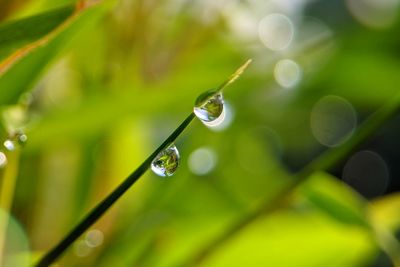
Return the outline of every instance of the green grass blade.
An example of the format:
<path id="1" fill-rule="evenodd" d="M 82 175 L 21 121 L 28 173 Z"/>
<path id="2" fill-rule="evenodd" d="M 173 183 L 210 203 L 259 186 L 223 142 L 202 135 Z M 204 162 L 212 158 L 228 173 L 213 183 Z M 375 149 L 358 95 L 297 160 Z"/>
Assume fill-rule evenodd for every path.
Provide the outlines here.
<path id="1" fill-rule="evenodd" d="M 131 174 L 113 191 L 90 212 L 74 229 L 40 260 L 36 266 L 39 267 L 49 266 L 53 262 L 82 234 L 87 230 L 132 186 L 148 169 L 152 161 L 158 154 L 172 143 L 183 131 L 190 123 L 195 116 L 192 112 L 178 127 L 144 162 Z"/>
<path id="2" fill-rule="evenodd" d="M 19 48 L 32 42 L 39 39 L 49 33 L 69 17 L 75 9 L 73 5 L 69 5 L 64 7 L 53 10 L 29 17 L 15 21 L 11 21 L 0 25 L 0 60 L 3 60 L 7 56 L 14 52 Z"/>
<path id="3" fill-rule="evenodd" d="M 109 7 L 106 3 L 100 4 L 81 10 L 63 23 L 48 35 L 32 44 L 32 48 L 28 47 L 27 49 L 16 54 L 0 63 L 0 105 L 13 104 L 18 100 L 21 94 L 32 88 L 32 87 L 52 59 L 57 56 L 60 52 L 78 32 L 83 30 L 91 25 L 101 18 L 102 16 Z"/>

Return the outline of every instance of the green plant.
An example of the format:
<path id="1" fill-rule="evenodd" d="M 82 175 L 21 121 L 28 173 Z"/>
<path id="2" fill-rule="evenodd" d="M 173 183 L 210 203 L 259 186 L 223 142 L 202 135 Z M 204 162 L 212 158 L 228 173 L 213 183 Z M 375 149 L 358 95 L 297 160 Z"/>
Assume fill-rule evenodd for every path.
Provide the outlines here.
<path id="1" fill-rule="evenodd" d="M 75 228 L 41 259 L 37 265 L 39 267 L 48 266 L 53 262 L 78 238 L 86 231 L 111 207 L 149 168 L 156 156 L 172 144 L 176 139 L 190 123 L 196 115 L 192 112 L 174 131 L 146 160 L 115 189 L 94 208 L 89 213 Z M 245 64 L 238 69 L 230 78 L 219 86 L 216 89 L 206 93 L 206 98 L 203 93 L 200 97 L 204 100 L 196 101 L 196 105 L 200 105 L 204 102 L 216 95 L 221 93 L 223 89 L 237 79 L 248 65 L 252 62 L 249 59 Z"/>
<path id="2" fill-rule="evenodd" d="M 399 246 L 394 235 L 400 224 L 397 214 L 399 200 L 397 194 L 370 202 L 325 172 L 344 161 L 364 143 L 384 129 L 383 125 L 397 114 L 400 100 L 397 92 L 398 62 L 394 48 L 398 43 L 396 32 L 398 25 L 387 31 L 375 32 L 358 28 L 337 33 L 339 46 L 331 50 L 330 35 L 296 45 L 296 49 L 269 54 L 253 44 L 238 43 L 220 34 L 237 10 L 230 10 L 214 22 L 200 23 L 191 3 L 183 6 L 178 15 L 171 16 L 175 9 L 172 3 L 154 3 L 150 1 L 105 1 L 87 5 L 90 1 L 65 1 L 66 6 L 0 25 L 0 103 L 3 113 L 0 134 L 1 140 L 13 139 L 18 131 L 26 132 L 29 139 L 26 147 L 12 151 L 2 148 L 9 163 L 2 172 L 0 197 L 1 209 L 18 217 L 31 235 L 34 262 L 84 214 L 88 214 L 63 240 L 40 260 L 37 266 L 48 266 L 100 218 L 122 194 L 126 197 L 94 226 L 104 231 L 107 239 L 103 247 L 89 248 L 93 256 L 89 257 L 74 246 L 59 263 L 66 266 L 255 266 L 265 265 L 291 267 L 331 265 L 337 267 L 362 266 L 372 263 L 381 250 L 388 255 L 395 266 L 399 265 Z M 236 106 L 237 120 L 226 133 L 213 133 L 195 125 L 187 129 L 187 139 L 179 138 L 177 146 L 182 148 L 183 164 L 189 152 L 206 145 L 217 148 L 220 167 L 210 174 L 194 176 L 182 163 L 176 179 L 154 179 L 150 176 L 135 183 L 161 151 L 170 146 L 195 117 L 194 112 L 141 164 L 143 154 L 166 134 L 162 132 L 193 105 L 186 100 L 195 98 L 199 90 L 218 78 L 245 56 L 256 58 L 254 66 L 239 84 L 240 90 L 227 91 L 227 99 Z M 349 100 L 366 118 L 349 140 L 315 158 L 299 172 L 291 174 L 280 160 L 280 154 L 316 154 L 320 149 L 307 134 L 310 105 L 326 94 L 338 95 Z M 272 62 L 281 58 L 293 59 L 304 68 L 304 82 L 298 87 L 278 91 L 272 75 Z M 204 93 L 196 101 L 197 112 L 213 109 L 207 120 L 215 119 L 221 112 L 219 92 L 238 75 L 234 75 L 218 88 Z M 138 168 L 104 200 L 95 206 L 119 181 L 137 163 Z M 3 222 L 0 226 L 0 248 L 6 237 Z M 24 114 L 29 124 L 12 115 Z M 135 182 L 132 195 L 124 193 Z M 30 11 L 34 13 L 43 8 L 36 6 Z M 88 241 L 83 237 L 76 244 Z"/>

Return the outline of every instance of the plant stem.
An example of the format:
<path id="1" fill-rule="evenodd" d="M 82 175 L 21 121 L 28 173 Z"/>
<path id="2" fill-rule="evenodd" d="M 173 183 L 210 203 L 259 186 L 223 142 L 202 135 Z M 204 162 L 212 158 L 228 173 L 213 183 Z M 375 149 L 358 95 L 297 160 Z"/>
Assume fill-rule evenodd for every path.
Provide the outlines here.
<path id="1" fill-rule="evenodd" d="M 111 207 L 150 167 L 152 160 L 163 150 L 175 141 L 175 140 L 191 122 L 195 116 L 193 111 L 178 127 L 144 162 L 132 173 L 113 191 L 94 208 L 89 213 L 84 219 L 51 250 L 41 258 L 41 259 L 36 265 L 36 267 L 43 267 L 48 266 L 56 260 L 75 240 L 87 230 Z"/>
<path id="2" fill-rule="evenodd" d="M 42 257 L 40 261 L 36 265 L 36 267 L 44 267 L 49 265 L 55 261 L 75 240 L 87 230 L 133 185 L 149 168 L 153 160 L 159 153 L 170 145 L 178 137 L 194 118 L 195 114 L 192 112 L 178 127 L 143 163 L 132 173 L 115 189 L 94 208 L 89 213 L 85 218 L 50 251 Z M 218 88 L 219 92 L 227 86 L 235 81 L 249 65 L 253 60 L 249 59 L 241 66 L 223 83 Z"/>
<path id="3" fill-rule="evenodd" d="M 392 98 L 383 106 L 375 112 L 367 119 L 363 123 L 348 142 L 341 146 L 329 149 L 303 168 L 303 169 L 292 177 L 292 182 L 280 190 L 272 199 L 270 198 L 248 214 L 235 222 L 224 232 L 212 241 L 184 264 L 181 266 L 192 266 L 199 265 L 210 255 L 248 225 L 265 214 L 269 214 L 279 208 L 281 203 L 285 202 L 286 200 L 296 188 L 308 179 L 313 172 L 323 170 L 328 170 L 341 161 L 359 146 L 363 142 L 369 138 L 374 132 L 378 128 L 397 113 L 399 109 L 400 99 L 400 94 Z"/>
<path id="4" fill-rule="evenodd" d="M 2 265 L 4 249 L 5 242 L 11 207 L 14 196 L 16 182 L 18 173 L 19 157 L 20 152 L 18 148 L 17 150 L 7 154 L 7 158 L 8 162 L 5 167 L 2 179 L 2 183 L 0 191 L 0 209 L 2 209 L 4 213 L 4 217 L 0 215 L 0 266 Z"/>

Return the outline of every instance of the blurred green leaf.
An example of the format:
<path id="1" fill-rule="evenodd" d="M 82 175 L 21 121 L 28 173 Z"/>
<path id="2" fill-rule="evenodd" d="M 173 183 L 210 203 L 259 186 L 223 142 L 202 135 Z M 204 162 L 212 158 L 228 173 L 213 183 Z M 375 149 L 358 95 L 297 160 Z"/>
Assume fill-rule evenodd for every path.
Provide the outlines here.
<path id="1" fill-rule="evenodd" d="M 370 212 L 372 219 L 382 226 L 392 231 L 396 231 L 400 229 L 400 194 L 396 193 L 396 194 L 389 195 L 375 200 L 370 203 Z"/>
<path id="2" fill-rule="evenodd" d="M 269 266 L 292 267 L 316 267 L 324 266 L 347 267 L 363 266 L 370 260 L 369 256 L 376 248 L 371 241 L 368 233 L 361 228 L 357 228 L 336 224 L 330 220 L 326 220 L 315 214 L 306 214 L 289 211 L 284 211 L 277 214 L 257 220 L 213 253 L 201 266 Z"/>
<path id="3" fill-rule="evenodd" d="M 16 21 L 13 21 L 0 25 L 0 60 L 3 60 L 4 58 L 23 46 L 36 40 L 42 37 L 50 32 L 54 29 L 70 16 L 71 16 L 74 10 L 74 5 L 69 5 L 64 7 L 53 10 Z"/>
<path id="4" fill-rule="evenodd" d="M 53 58 L 61 51 L 77 32 L 84 30 L 94 24 L 104 13 L 108 5 L 100 4 L 84 9 L 78 14 L 72 17 L 53 33 L 56 35 L 51 37 L 43 44 L 36 47 L 26 55 L 19 59 L 4 73 L 0 77 L 0 104 L 11 104 L 16 102 L 21 94 L 31 88 L 44 69 Z"/>
<path id="5" fill-rule="evenodd" d="M 311 203 L 316 207 L 333 218 L 344 223 L 364 226 L 368 226 L 368 219 L 366 211 L 366 204 L 358 194 L 352 190 L 346 185 L 328 174 L 320 172 L 315 174 L 304 184 L 299 188 L 299 192 Z"/>

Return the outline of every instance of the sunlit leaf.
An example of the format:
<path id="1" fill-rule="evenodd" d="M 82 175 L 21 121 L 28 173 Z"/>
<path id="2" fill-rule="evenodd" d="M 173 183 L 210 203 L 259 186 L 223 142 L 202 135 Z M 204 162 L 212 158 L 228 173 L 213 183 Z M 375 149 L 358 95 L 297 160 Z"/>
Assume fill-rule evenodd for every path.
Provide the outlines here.
<path id="1" fill-rule="evenodd" d="M 392 194 L 375 200 L 370 203 L 370 212 L 374 220 L 380 225 L 393 231 L 397 231 L 400 227 L 400 194 L 396 193 L 397 194 Z"/>
<path id="2" fill-rule="evenodd" d="M 54 29 L 70 16 L 71 16 L 74 10 L 74 5 L 68 5 L 68 6 L 29 17 L 19 20 L 10 22 L 0 25 L 0 61 L 13 52 L 25 45 L 39 39 Z"/>
<path id="3" fill-rule="evenodd" d="M 31 88 L 39 76 L 50 62 L 71 39 L 78 32 L 92 25 L 100 18 L 106 9 L 106 5 L 100 4 L 84 9 L 67 20 L 49 35 L 47 35 L 36 42 L 31 49 L 20 51 L 3 61 L 0 66 L 0 73 L 3 72 L 0 77 L 0 104 L 11 104 L 17 101 L 20 95 Z"/>
<path id="4" fill-rule="evenodd" d="M 371 252 L 376 249 L 367 233 L 361 228 L 357 228 L 338 225 L 313 214 L 297 214 L 293 212 L 281 212 L 278 214 L 260 219 L 249 226 L 227 242 L 210 256 L 201 266 L 232 266 L 269 266 L 292 267 L 317 267 L 321 266 L 352 267 L 361 266 L 370 259 Z"/>
<path id="5" fill-rule="evenodd" d="M 344 223 L 368 226 L 368 219 L 366 211 L 366 204 L 359 195 L 343 183 L 337 180 L 338 179 L 325 173 L 317 173 L 310 178 L 306 183 L 301 186 L 300 191 L 305 198 L 323 212 L 339 221 Z"/>

